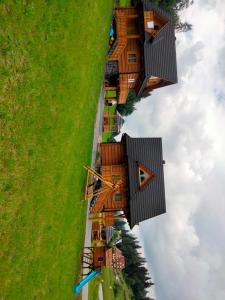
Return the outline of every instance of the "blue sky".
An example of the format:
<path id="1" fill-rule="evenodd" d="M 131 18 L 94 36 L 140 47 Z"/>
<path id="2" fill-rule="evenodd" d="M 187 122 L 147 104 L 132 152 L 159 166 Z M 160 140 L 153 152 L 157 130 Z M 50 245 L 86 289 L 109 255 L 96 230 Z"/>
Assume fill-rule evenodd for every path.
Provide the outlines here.
<path id="1" fill-rule="evenodd" d="M 178 74 L 179 84 L 159 89 L 153 92 L 151 96 L 138 103 L 136 112 L 126 119 L 123 130 L 133 137 L 162 137 L 164 157 L 166 164 L 164 169 L 167 206 L 167 214 L 141 223 L 135 231 L 141 239 L 149 266 L 155 282 L 155 299 L 160 300 L 225 300 L 225 158 L 225 1 L 221 0 L 207 1 L 199 0 L 182 13 L 182 18 L 193 24 L 193 31 L 186 33 L 177 34 L 177 52 Z"/>

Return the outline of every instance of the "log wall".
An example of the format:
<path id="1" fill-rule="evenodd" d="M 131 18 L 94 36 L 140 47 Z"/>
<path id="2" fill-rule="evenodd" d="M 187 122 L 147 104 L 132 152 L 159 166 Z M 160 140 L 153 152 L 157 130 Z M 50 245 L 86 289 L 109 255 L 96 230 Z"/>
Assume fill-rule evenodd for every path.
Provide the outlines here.
<path id="1" fill-rule="evenodd" d="M 125 161 L 125 145 L 122 143 L 102 143 L 100 146 L 101 165 L 104 166 L 119 165 L 124 163 Z"/>

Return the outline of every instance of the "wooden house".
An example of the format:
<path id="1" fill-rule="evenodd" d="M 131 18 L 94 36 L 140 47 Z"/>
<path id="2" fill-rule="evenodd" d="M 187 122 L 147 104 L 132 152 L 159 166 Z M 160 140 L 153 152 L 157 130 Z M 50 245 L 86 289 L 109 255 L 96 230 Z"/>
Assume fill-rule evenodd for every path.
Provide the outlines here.
<path id="1" fill-rule="evenodd" d="M 104 112 L 103 117 L 103 132 L 107 132 L 111 133 L 111 132 L 115 133 L 119 133 L 124 123 L 124 120 L 118 111 L 116 111 L 112 113 L 110 112 Z"/>
<path id="2" fill-rule="evenodd" d="M 124 134 L 120 142 L 112 143 L 102 143 L 100 147 L 101 169 L 99 177 L 103 183 L 95 193 L 96 200 L 90 211 L 92 215 L 100 212 L 111 213 L 110 219 L 126 217 L 129 223 L 131 228 L 140 222 L 166 212 L 164 184 L 162 146 L 161 138 L 132 138 Z"/>
<path id="3" fill-rule="evenodd" d="M 105 245 L 106 241 L 106 236 L 105 227 L 102 221 L 97 221 L 93 220 L 92 225 L 92 238 L 93 246 L 98 246 Z"/>
<path id="4" fill-rule="evenodd" d="M 107 264 L 113 268 L 114 273 L 118 274 L 119 273 L 125 268 L 125 258 L 122 254 L 121 250 L 120 250 L 116 247 L 114 248 L 109 248 L 106 253 L 107 259 Z"/>
<path id="5" fill-rule="evenodd" d="M 93 262 L 94 268 L 102 267 L 104 266 L 108 266 L 109 264 L 107 254 L 106 256 L 107 247 L 103 246 L 99 247 L 94 247 L 93 250 Z"/>
<path id="6" fill-rule="evenodd" d="M 151 91 L 157 88 L 177 83 L 176 49 L 175 48 L 175 36 L 172 18 L 169 14 L 152 3 L 148 0 L 143 0 L 141 5 L 137 7 L 120 7 L 115 9 L 116 39 L 112 47 L 109 52 L 108 60 L 106 68 L 106 91 L 114 91 L 114 97 L 120 105 L 125 103 L 130 89 L 135 90 L 137 95 L 141 96 L 144 91 Z"/>
<path id="7" fill-rule="evenodd" d="M 93 218 L 92 223 L 92 242 L 93 246 L 96 246 L 105 245 L 109 243 L 113 235 L 114 231 L 114 227 L 112 226 L 105 226 L 103 222 L 103 218 Z M 112 220 L 115 221 L 115 220 L 116 219 Z"/>
<path id="8" fill-rule="evenodd" d="M 114 272 L 118 274 L 120 272 L 125 268 L 125 259 L 120 250 L 116 247 L 114 249 L 106 247 L 107 246 L 103 246 L 99 247 L 94 247 L 93 250 L 93 265 L 95 269 L 101 267 L 108 266 L 112 267 Z"/>

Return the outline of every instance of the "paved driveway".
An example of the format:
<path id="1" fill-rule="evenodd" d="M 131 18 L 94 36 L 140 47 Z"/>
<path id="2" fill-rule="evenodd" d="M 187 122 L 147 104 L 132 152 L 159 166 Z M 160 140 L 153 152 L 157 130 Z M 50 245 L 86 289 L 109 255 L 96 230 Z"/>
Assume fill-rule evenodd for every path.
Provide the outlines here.
<path id="1" fill-rule="evenodd" d="M 97 152 L 98 146 L 99 138 L 102 132 L 103 113 L 104 107 L 104 89 L 102 88 L 99 99 L 97 114 L 96 115 L 96 119 L 94 131 L 93 145 L 92 156 L 92 166 L 93 168 L 95 164 L 95 160 Z M 91 246 L 91 223 L 88 218 L 88 214 L 90 202 L 89 200 L 88 203 L 86 218 L 86 231 L 85 236 L 84 247 L 88 247 Z M 88 300 L 88 284 L 87 284 L 83 287 L 82 292 L 82 300 Z"/>

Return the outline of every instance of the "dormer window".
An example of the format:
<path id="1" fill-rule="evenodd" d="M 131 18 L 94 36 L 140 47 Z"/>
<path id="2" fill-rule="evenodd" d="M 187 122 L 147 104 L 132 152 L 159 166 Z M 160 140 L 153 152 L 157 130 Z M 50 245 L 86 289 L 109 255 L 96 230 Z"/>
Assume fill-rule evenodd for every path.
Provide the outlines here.
<path id="1" fill-rule="evenodd" d="M 145 167 L 141 164 L 139 164 L 138 173 L 139 171 L 139 185 L 141 189 L 145 187 L 155 176 L 155 174 L 150 170 Z"/>

